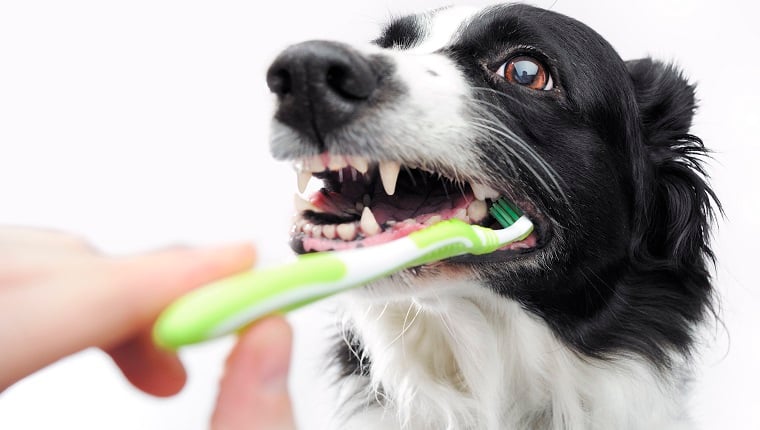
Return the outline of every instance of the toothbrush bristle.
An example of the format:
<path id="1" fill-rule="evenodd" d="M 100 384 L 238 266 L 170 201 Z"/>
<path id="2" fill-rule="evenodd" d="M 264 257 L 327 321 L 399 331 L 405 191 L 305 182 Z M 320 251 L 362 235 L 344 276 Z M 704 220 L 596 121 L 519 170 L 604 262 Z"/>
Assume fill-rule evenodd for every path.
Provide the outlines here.
<path id="1" fill-rule="evenodd" d="M 522 215 L 522 211 L 512 203 L 504 198 L 500 198 L 494 202 L 488 212 L 505 228 L 509 227 L 517 221 Z"/>

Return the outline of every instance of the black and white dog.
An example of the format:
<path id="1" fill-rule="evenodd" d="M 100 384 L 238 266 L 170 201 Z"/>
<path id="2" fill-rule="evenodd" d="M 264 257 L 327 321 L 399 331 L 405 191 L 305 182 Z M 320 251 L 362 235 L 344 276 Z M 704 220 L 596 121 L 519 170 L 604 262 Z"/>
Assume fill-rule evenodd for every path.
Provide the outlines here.
<path id="1" fill-rule="evenodd" d="M 699 139 L 689 133 L 695 102 L 694 88 L 675 67 L 648 59 L 624 62 L 603 38 L 581 23 L 559 14 L 523 5 L 506 5 L 475 9 L 454 7 L 393 20 L 372 45 L 359 47 L 317 40 L 289 47 L 275 60 L 268 73 L 268 84 L 279 100 L 271 134 L 274 157 L 295 161 L 302 191 L 313 176 L 323 180 L 324 187 L 299 205 L 291 243 L 297 252 L 346 249 L 386 242 L 439 220 L 454 217 L 483 225 L 496 226 L 485 208 L 501 195 L 520 206 L 537 227 L 531 237 L 492 254 L 458 258 L 405 271 L 346 295 L 342 337 L 337 353 L 344 413 L 338 429 L 629 429 L 666 430 L 691 428 L 683 401 L 698 327 L 712 313 L 709 231 L 715 200 L 699 160 L 706 151 Z"/>

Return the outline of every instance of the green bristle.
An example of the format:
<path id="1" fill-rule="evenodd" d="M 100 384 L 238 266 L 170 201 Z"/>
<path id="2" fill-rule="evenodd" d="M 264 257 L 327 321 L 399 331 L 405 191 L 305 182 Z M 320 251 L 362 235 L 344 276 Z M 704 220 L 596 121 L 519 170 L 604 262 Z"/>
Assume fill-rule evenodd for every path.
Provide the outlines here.
<path id="1" fill-rule="evenodd" d="M 512 203 L 504 198 L 500 198 L 499 200 L 495 201 L 489 210 L 489 212 L 505 229 L 513 224 L 522 216 L 522 212 Z"/>

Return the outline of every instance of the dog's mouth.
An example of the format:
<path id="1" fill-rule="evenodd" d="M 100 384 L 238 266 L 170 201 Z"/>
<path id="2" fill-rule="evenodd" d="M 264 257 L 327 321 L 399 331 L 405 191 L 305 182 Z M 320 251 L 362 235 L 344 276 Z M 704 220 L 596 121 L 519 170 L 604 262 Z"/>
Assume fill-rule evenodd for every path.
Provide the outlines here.
<path id="1" fill-rule="evenodd" d="M 312 177 L 322 180 L 323 187 L 306 199 L 296 195 L 297 214 L 291 233 L 291 247 L 298 253 L 345 250 L 382 244 L 405 236 L 442 220 L 456 218 L 466 222 L 496 229 L 503 228 L 489 213 L 488 208 L 501 195 L 493 188 L 466 181 L 458 181 L 429 170 L 392 161 L 373 161 L 362 157 L 329 155 L 325 154 L 295 160 L 294 165 L 298 175 L 299 190 L 303 193 Z M 542 246 L 540 226 L 536 224 L 536 231 L 524 239 L 505 246 L 495 253 L 503 256 L 529 253 Z M 534 207 L 527 208 L 519 204 L 531 219 Z"/>

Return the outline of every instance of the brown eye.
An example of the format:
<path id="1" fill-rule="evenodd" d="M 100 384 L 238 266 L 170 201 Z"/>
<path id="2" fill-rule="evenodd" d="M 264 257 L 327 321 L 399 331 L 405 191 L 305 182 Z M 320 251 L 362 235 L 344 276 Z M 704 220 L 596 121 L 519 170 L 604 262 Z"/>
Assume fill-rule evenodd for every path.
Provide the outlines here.
<path id="1" fill-rule="evenodd" d="M 527 87 L 536 90 L 542 90 L 547 91 L 553 89 L 553 81 L 551 76 L 542 63 L 535 59 L 527 56 L 520 56 L 512 59 L 501 65 L 496 74 L 501 76 L 511 83 Z"/>

